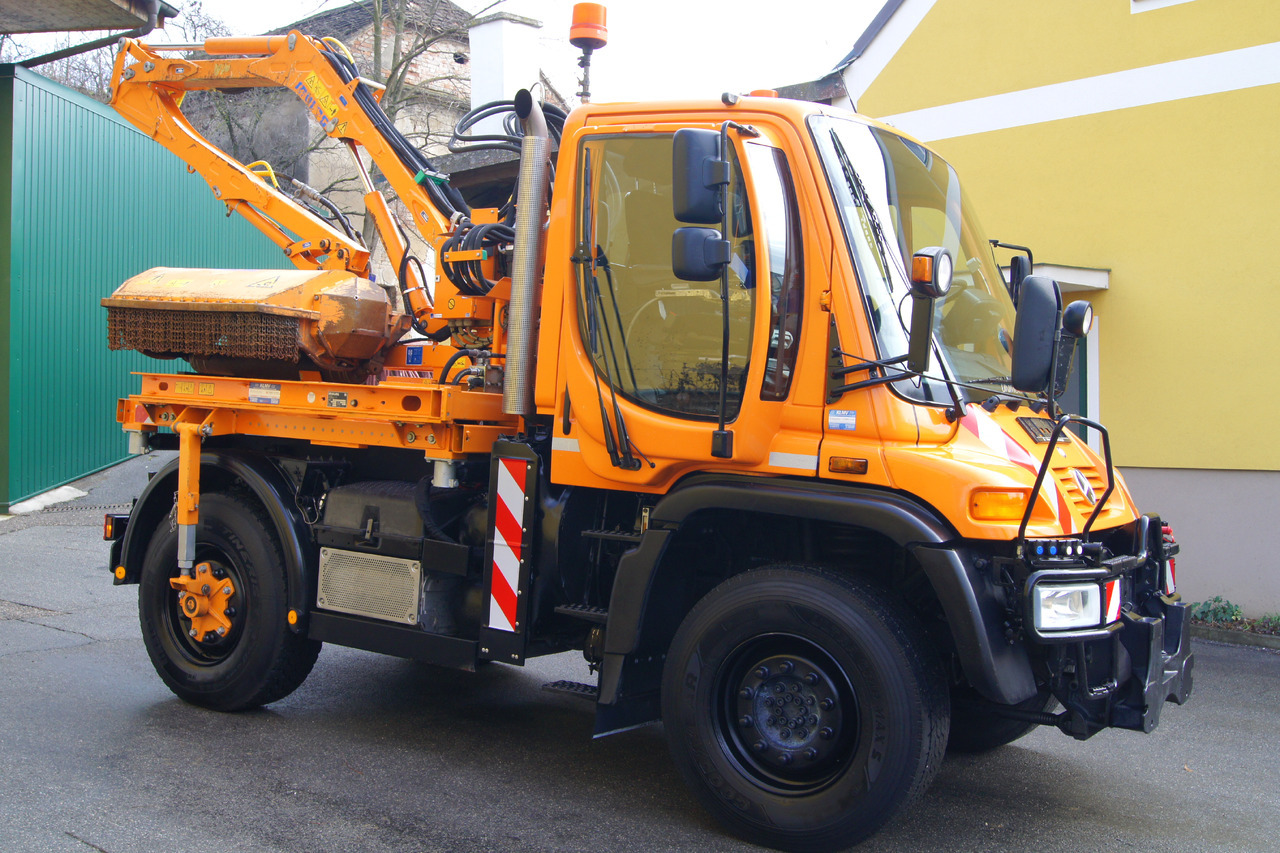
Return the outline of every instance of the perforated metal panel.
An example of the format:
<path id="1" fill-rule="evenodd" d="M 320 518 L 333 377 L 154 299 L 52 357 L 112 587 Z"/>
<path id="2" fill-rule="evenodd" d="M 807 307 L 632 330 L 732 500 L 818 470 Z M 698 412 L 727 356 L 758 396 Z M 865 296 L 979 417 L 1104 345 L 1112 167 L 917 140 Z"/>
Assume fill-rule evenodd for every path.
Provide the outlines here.
<path id="1" fill-rule="evenodd" d="M 321 550 L 317 604 L 323 609 L 400 623 L 417 624 L 421 566 L 417 561 L 326 548 Z"/>

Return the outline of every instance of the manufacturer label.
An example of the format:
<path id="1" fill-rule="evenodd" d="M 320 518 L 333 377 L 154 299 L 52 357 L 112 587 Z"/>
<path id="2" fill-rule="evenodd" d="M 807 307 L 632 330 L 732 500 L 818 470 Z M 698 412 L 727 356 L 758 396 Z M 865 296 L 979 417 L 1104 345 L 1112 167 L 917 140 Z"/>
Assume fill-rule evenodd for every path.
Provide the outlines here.
<path id="1" fill-rule="evenodd" d="M 423 347 L 419 346 L 413 346 L 406 349 L 406 366 L 423 365 Z"/>
<path id="2" fill-rule="evenodd" d="M 260 383 L 254 382 L 249 385 L 249 402 L 254 403 L 276 405 L 280 404 L 281 390 L 281 385 L 272 383 Z"/>
<path id="3" fill-rule="evenodd" d="M 327 396 L 326 405 L 332 408 L 346 408 L 348 404 L 347 392 L 329 392 Z"/>
<path id="4" fill-rule="evenodd" d="M 197 394 L 205 396 L 213 396 L 215 393 L 215 385 L 211 382 L 200 382 L 197 387 Z"/>
<path id="5" fill-rule="evenodd" d="M 854 431 L 857 427 L 857 410 L 833 410 L 828 411 L 828 429 L 837 430 Z"/>

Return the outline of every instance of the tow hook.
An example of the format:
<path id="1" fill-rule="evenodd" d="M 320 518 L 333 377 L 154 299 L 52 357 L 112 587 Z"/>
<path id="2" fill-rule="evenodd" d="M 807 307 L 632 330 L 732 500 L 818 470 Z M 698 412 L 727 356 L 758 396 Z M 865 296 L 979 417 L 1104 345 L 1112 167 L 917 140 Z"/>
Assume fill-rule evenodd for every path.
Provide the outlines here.
<path id="1" fill-rule="evenodd" d="M 193 575 L 173 577 L 169 580 L 171 587 L 178 591 L 178 605 L 183 616 L 190 621 L 189 636 L 198 642 L 205 642 L 207 637 L 211 639 L 224 637 L 232 628 L 231 617 L 234 613 L 229 601 L 236 592 L 231 579 L 221 572 L 216 572 L 210 562 L 203 562 L 196 565 Z"/>

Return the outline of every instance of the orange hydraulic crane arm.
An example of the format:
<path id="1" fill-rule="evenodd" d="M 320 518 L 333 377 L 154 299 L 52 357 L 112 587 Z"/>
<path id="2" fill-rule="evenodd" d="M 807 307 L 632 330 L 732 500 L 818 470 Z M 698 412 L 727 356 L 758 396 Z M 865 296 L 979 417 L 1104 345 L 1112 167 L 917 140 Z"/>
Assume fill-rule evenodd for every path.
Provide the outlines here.
<path id="1" fill-rule="evenodd" d="M 399 268 L 407 246 L 365 173 L 359 150 L 363 148 L 410 211 L 420 235 L 437 250 L 452 227 L 450 220 L 465 204 L 396 129 L 380 107 L 369 83 L 358 78 L 351 60 L 325 42 L 294 31 L 286 36 L 215 38 L 204 41 L 205 59 L 188 59 L 165 54 L 176 46 L 144 44 L 125 38 L 114 65 L 111 105 L 128 120 L 178 156 L 207 180 L 216 196 L 278 244 L 299 268 L 342 269 L 367 277 L 369 254 L 365 247 L 294 200 L 203 137 L 186 118 L 180 107 L 185 91 L 218 88 L 283 87 L 296 93 L 328 135 L 347 142 L 360 167 L 368 204 L 395 268 Z M 432 308 L 426 289 L 410 267 L 404 283 L 413 315 L 424 322 Z"/>

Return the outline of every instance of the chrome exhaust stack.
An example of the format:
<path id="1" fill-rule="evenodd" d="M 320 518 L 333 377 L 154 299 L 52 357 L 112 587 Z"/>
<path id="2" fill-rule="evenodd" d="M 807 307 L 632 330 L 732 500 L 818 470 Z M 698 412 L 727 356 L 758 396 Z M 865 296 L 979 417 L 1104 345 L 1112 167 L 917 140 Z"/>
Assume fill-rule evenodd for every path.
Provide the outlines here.
<path id="1" fill-rule="evenodd" d="M 537 310 L 541 270 L 545 259 L 545 225 L 547 214 L 547 198 L 550 179 L 550 144 L 545 119 L 539 105 L 528 90 L 522 89 L 515 96 L 515 109 L 524 129 L 518 180 L 511 297 L 508 316 L 508 339 L 503 401 L 503 409 L 506 414 L 528 416 L 533 414 L 534 353 L 537 337 Z"/>

